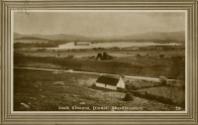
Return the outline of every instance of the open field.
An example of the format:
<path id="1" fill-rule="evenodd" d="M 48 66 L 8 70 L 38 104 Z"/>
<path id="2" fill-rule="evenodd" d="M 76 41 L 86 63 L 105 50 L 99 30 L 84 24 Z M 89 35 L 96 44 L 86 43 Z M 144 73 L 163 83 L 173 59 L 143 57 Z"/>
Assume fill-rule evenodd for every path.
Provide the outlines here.
<path id="1" fill-rule="evenodd" d="M 125 51 L 127 50 L 119 51 L 107 51 L 107 53 L 113 56 L 113 59 L 109 60 L 98 61 L 95 59 L 98 52 L 102 51 L 92 51 L 94 50 L 88 51 L 89 50 L 81 51 L 54 51 L 56 52 L 46 50 L 41 52 L 33 51 L 15 51 L 14 61 L 15 65 L 24 65 L 22 66 L 33 65 L 39 63 L 43 63 L 43 65 L 48 64 L 52 64 L 61 67 L 65 69 L 71 69 L 85 71 L 103 72 L 129 75 L 144 76 L 150 76 L 154 77 L 165 76 L 169 78 L 175 79 L 179 79 L 184 80 L 185 70 L 184 50 L 180 49 L 175 49 L 175 50 L 166 51 L 152 50 Z"/>
<path id="2" fill-rule="evenodd" d="M 185 102 L 185 98 L 184 100 L 185 94 L 184 90 L 183 88 L 175 87 L 166 86 L 163 86 L 159 87 L 152 87 L 144 89 L 139 90 L 139 92 L 143 92 L 152 95 L 156 95 L 162 97 L 171 99 L 174 102 L 172 103 L 177 103 L 178 105 L 182 105 L 184 108 Z"/>
<path id="3" fill-rule="evenodd" d="M 180 110 L 184 110 L 184 105 L 185 99 L 184 92 L 185 84 L 184 86 L 185 76 L 185 61 L 184 46 L 174 46 L 170 47 L 162 46 L 157 46 L 153 47 L 151 46 L 136 48 L 137 47 L 116 48 L 118 47 L 110 48 L 102 48 L 70 50 L 58 50 L 46 49 L 49 47 L 57 46 L 59 43 L 52 45 L 48 43 L 29 43 L 24 45 L 15 47 L 14 58 L 14 67 L 30 67 L 55 69 L 56 71 L 40 71 L 24 69 L 15 69 L 14 74 L 14 109 L 17 111 L 57 111 L 61 110 L 74 111 L 98 111 L 108 111 L 112 110 L 127 111 L 173 111 L 178 110 L 177 106 L 181 106 Z M 175 81 L 179 81 L 178 83 L 180 87 L 176 87 L 162 84 L 156 81 L 139 79 L 125 78 L 125 82 L 128 88 L 123 92 L 105 90 L 93 88 L 92 85 L 101 73 L 134 76 L 157 78 L 162 76 L 166 79 L 172 79 Z M 105 52 L 113 58 L 106 60 L 96 60 L 97 54 Z M 130 93 L 134 99 L 130 101 L 122 101 L 126 94 L 126 93 Z M 74 73 L 73 71 L 88 72 L 93 72 L 89 74 L 84 73 Z M 26 45 L 38 46 L 42 48 L 26 47 Z M 95 109 L 94 106 L 99 107 L 108 107 L 103 109 Z M 58 69 L 71 71 L 69 72 L 60 72 Z M 129 109 L 122 109 L 123 106 L 131 108 Z M 112 109 L 112 106 L 115 106 L 119 109 Z M 71 108 L 76 105 L 79 108 Z M 84 107 L 84 109 L 80 109 L 79 107 Z"/>
<path id="4" fill-rule="evenodd" d="M 161 111 L 176 110 L 174 105 L 169 105 L 165 104 L 155 101 L 145 99 L 134 96 L 132 101 L 124 101 L 122 100 L 125 94 L 121 92 L 112 91 L 108 91 L 93 89 L 91 86 L 98 76 L 93 75 L 87 75 L 57 72 L 38 71 L 26 70 L 18 69 L 13 72 L 15 73 L 14 78 L 14 111 L 26 111 L 24 110 L 32 111 L 42 111 L 75 110 L 81 110 L 83 109 L 63 109 L 60 107 L 70 107 L 74 106 L 85 107 L 90 107 L 84 110 L 92 110 L 93 112 L 93 106 L 100 107 L 100 106 L 104 107 L 105 106 L 109 107 L 113 106 L 120 107 L 125 106 L 131 108 L 126 110 L 151 111 Z M 25 104 L 28 105 L 25 109 L 21 104 Z M 112 108 L 102 109 L 105 110 L 112 110 Z M 120 109 L 121 111 L 127 109 Z"/>

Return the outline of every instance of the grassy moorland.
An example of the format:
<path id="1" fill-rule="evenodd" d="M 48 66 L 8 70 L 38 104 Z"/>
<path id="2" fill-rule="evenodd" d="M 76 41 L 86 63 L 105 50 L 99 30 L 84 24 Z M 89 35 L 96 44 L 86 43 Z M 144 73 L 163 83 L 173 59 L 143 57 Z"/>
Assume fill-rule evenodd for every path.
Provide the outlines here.
<path id="1" fill-rule="evenodd" d="M 172 46 L 173 47 L 160 46 L 154 47 L 128 48 L 112 48 L 110 49 L 98 48 L 87 50 L 51 50 L 46 48 L 56 46 L 62 43 L 52 43 L 44 42 L 42 43 L 16 43 L 14 55 L 14 66 L 25 67 L 25 66 L 46 68 L 63 69 L 71 69 L 75 70 L 106 73 L 110 73 L 124 75 L 145 76 L 158 78 L 162 76 L 166 78 L 182 81 L 183 87 L 179 88 L 160 84 L 155 82 L 140 80 L 129 80 L 125 82 L 130 87 L 126 89 L 131 94 L 133 99 L 130 101 L 124 101 L 123 99 L 126 93 L 115 91 L 108 91 L 96 89 L 91 87 L 96 80 L 98 76 L 96 75 L 56 72 L 38 71 L 19 69 L 14 69 L 14 110 L 18 111 L 22 111 L 26 110 L 31 111 L 52 111 L 63 110 L 60 107 L 66 106 L 71 107 L 75 105 L 78 106 L 90 107 L 85 110 L 93 110 L 93 106 L 121 106 L 134 107 L 129 110 L 148 111 L 176 111 L 176 106 L 180 106 L 183 108 L 185 104 L 184 88 L 185 74 L 185 60 L 184 47 Z M 106 52 L 114 58 L 107 60 L 96 60 L 96 55 L 101 52 Z M 32 49 L 35 47 L 42 47 L 38 49 Z M 112 110 L 111 108 L 102 110 Z M 65 110 L 74 110 L 70 108 Z M 74 109 L 77 110 L 81 109 Z"/>
<path id="2" fill-rule="evenodd" d="M 81 110 L 79 109 L 71 109 L 72 106 L 89 107 L 88 109 L 83 109 L 89 111 L 93 111 L 93 106 L 106 106 L 110 108 L 102 110 L 107 111 L 113 110 L 109 107 L 114 106 L 120 107 L 123 106 L 129 107 L 134 111 L 169 111 L 176 110 L 174 105 L 164 104 L 154 100 L 150 100 L 133 96 L 133 100 L 129 101 L 123 101 L 124 96 L 125 94 L 121 92 L 111 91 L 105 91 L 91 88 L 91 86 L 94 82 L 98 76 L 94 75 L 80 74 L 65 73 L 61 72 L 57 73 L 58 72 L 37 71 L 29 70 L 15 69 L 14 72 L 14 110 L 17 111 L 61 111 L 61 110 L 65 111 Z M 69 109 L 60 109 L 66 106 L 71 108 Z M 29 105 L 25 107 L 20 104 L 23 104 Z M 121 112 L 125 109 L 120 109 Z"/>
<path id="3" fill-rule="evenodd" d="M 157 96 L 162 99 L 163 97 L 163 99 L 167 99 L 169 100 L 164 100 L 165 103 L 174 104 L 176 104 L 180 106 L 184 107 L 185 103 L 185 98 L 184 100 L 185 94 L 184 89 L 179 87 L 163 86 L 159 87 L 152 87 L 144 89 L 139 90 L 140 94 L 141 93 L 147 94 L 145 96 L 151 95 L 149 96 L 151 97 L 152 95 L 154 99 Z"/>
<path id="4" fill-rule="evenodd" d="M 138 52 L 134 51 L 129 51 L 123 52 L 122 50 L 119 54 L 119 51 L 108 51 L 108 53 L 114 57 L 112 60 L 96 61 L 95 57 L 98 51 L 94 52 L 95 51 L 88 51 L 66 52 L 56 52 L 52 53 L 51 51 L 44 50 L 46 51 L 40 52 L 23 52 L 15 53 L 14 58 L 14 62 L 16 66 L 26 66 L 35 64 L 39 63 L 46 64 L 52 64 L 60 67 L 65 69 L 69 69 L 85 71 L 111 73 L 128 75 L 145 76 L 157 77 L 161 76 L 165 76 L 172 79 L 177 79 L 184 80 L 185 72 L 185 61 L 182 55 L 180 50 L 173 50 L 169 51 L 157 52 L 160 50 L 150 50 L 145 52 L 142 50 L 138 50 Z"/>

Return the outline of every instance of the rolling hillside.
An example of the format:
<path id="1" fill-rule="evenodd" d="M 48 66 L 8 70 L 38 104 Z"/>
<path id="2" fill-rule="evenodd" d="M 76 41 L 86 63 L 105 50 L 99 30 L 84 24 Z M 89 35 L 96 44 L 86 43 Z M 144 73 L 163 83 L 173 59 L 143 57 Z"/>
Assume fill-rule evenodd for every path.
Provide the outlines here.
<path id="1" fill-rule="evenodd" d="M 36 34 L 28 35 L 16 33 L 14 33 L 14 36 L 15 42 L 24 41 L 25 39 L 28 43 L 28 40 L 37 40 L 52 41 L 62 41 L 66 42 L 71 41 L 98 41 L 102 42 L 109 41 L 107 42 L 112 41 L 114 42 L 119 41 L 138 41 L 142 42 L 146 41 L 163 42 L 179 42 L 184 43 L 185 39 L 185 33 L 183 32 L 173 32 L 169 33 L 161 32 L 153 32 L 153 33 L 135 34 L 136 35 L 124 36 L 119 36 L 105 37 L 89 37 L 77 35 L 60 34 L 50 35 L 44 35 Z"/>

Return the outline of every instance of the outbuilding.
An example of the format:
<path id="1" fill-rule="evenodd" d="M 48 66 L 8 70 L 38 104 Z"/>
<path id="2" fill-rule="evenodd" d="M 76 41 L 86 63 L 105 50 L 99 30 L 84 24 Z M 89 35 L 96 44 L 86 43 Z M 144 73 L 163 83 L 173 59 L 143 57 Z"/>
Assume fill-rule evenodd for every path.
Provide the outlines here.
<path id="1" fill-rule="evenodd" d="M 125 83 L 122 77 L 121 76 L 117 77 L 111 76 L 103 75 L 99 77 L 97 78 L 99 79 L 97 79 L 95 84 L 96 86 L 97 87 L 109 89 L 114 90 L 116 90 L 120 88 L 121 89 L 125 89 Z"/>

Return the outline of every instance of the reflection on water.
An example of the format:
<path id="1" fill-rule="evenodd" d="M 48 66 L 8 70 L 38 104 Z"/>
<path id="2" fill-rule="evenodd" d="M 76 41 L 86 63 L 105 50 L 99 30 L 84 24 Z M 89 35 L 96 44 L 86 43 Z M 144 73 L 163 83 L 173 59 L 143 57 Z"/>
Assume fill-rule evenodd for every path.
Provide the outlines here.
<path id="1" fill-rule="evenodd" d="M 177 43 L 163 43 L 147 42 L 106 42 L 94 43 L 82 42 L 78 44 L 77 44 L 74 42 L 70 42 L 68 43 L 62 44 L 57 47 L 51 48 L 52 49 L 85 49 L 102 48 L 112 48 L 116 47 L 120 48 L 133 47 L 139 47 L 156 46 L 178 46 L 181 44 Z"/>

